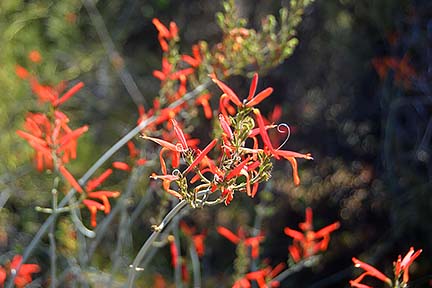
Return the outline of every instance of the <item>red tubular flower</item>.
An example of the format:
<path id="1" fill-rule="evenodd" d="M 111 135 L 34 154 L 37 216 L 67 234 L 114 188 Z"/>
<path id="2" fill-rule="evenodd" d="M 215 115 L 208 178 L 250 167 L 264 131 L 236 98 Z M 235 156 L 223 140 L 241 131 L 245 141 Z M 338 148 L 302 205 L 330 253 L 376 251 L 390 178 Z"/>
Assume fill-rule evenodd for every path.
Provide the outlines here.
<path id="1" fill-rule="evenodd" d="M 60 83 L 57 87 L 53 87 L 48 85 L 41 85 L 36 79 L 32 78 L 31 83 L 32 90 L 38 97 L 40 102 L 50 102 L 55 107 L 59 106 L 68 100 L 81 89 L 84 87 L 84 83 L 80 82 L 74 86 L 65 93 L 59 98 L 59 95 L 64 88 L 64 84 Z"/>
<path id="2" fill-rule="evenodd" d="M 83 193 L 83 189 L 73 176 L 64 166 L 60 166 L 59 169 L 59 171 L 67 181 L 77 192 L 82 193 Z"/>
<path id="3" fill-rule="evenodd" d="M 228 139 L 228 140 L 232 140 L 233 138 L 233 133 L 228 122 L 226 117 L 222 114 L 219 114 L 219 121 L 222 129 L 225 135 Z"/>
<path id="4" fill-rule="evenodd" d="M 216 145 L 217 141 L 217 139 L 213 139 L 197 156 L 194 160 L 190 165 L 183 173 L 185 175 L 188 173 L 199 164 L 214 147 Z"/>
<path id="5" fill-rule="evenodd" d="M 182 150 L 186 150 L 188 149 L 188 145 L 184 134 L 182 130 L 179 126 L 176 120 L 175 119 L 171 119 L 172 124 L 174 128 L 174 131 L 181 145 Z"/>
<path id="6" fill-rule="evenodd" d="M 207 93 L 200 95 L 195 101 L 197 104 L 202 106 L 204 111 L 204 115 L 206 119 L 211 119 L 213 115 L 212 109 L 210 105 L 209 100 L 211 98 L 211 94 Z"/>
<path id="7" fill-rule="evenodd" d="M 235 244 L 239 244 L 241 240 L 240 238 L 228 229 L 222 226 L 218 226 L 217 228 L 217 232 Z"/>
<path id="8" fill-rule="evenodd" d="M 170 244 L 171 261 L 172 266 L 175 267 L 177 266 L 178 260 L 178 249 L 175 243 L 174 235 L 173 237 L 172 235 L 168 237 L 168 240 Z"/>
<path id="9" fill-rule="evenodd" d="M 415 252 L 413 246 L 403 258 L 399 254 L 397 261 L 393 262 L 394 266 L 394 277 L 395 283 L 400 283 L 401 287 L 407 287 L 409 279 L 408 271 L 410 266 L 416 258 L 420 255 L 422 251 L 421 249 Z M 355 279 L 349 282 L 351 287 L 355 287 L 366 288 L 371 286 L 360 283 L 366 276 L 371 276 L 376 278 L 382 281 L 392 287 L 393 284 L 390 278 L 389 278 L 381 272 L 372 266 L 357 259 L 358 258 L 353 257 L 352 260 L 356 266 L 354 267 L 362 268 L 365 272 Z"/>
<path id="10" fill-rule="evenodd" d="M 279 281 L 270 281 L 275 277 L 284 269 L 285 265 L 284 263 L 280 263 L 272 269 L 271 267 L 266 267 L 266 268 L 251 272 L 247 274 L 246 273 L 246 278 L 250 280 L 256 281 L 258 285 L 258 287 L 263 288 L 265 288 L 270 287 L 266 284 L 269 283 L 271 287 L 279 287 L 280 284 Z"/>
<path id="11" fill-rule="evenodd" d="M 378 270 L 372 266 L 361 261 L 354 257 L 352 259 L 353 263 L 354 261 L 355 267 L 361 268 L 366 271 L 357 278 L 349 282 L 352 288 L 353 287 L 361 287 L 359 288 L 367 287 L 371 287 L 364 284 L 360 283 L 366 275 L 367 276 L 371 276 L 376 278 L 386 283 L 390 286 L 392 286 L 392 282 L 388 277 Z"/>
<path id="12" fill-rule="evenodd" d="M 394 264 L 395 279 L 399 279 L 401 275 L 402 271 L 403 273 L 403 280 L 402 278 L 403 283 L 408 283 L 409 279 L 409 268 L 410 266 L 417 257 L 421 254 L 422 250 L 422 249 L 419 250 L 415 252 L 413 247 L 411 247 L 409 251 L 404 257 L 402 260 L 401 255 L 398 256 L 398 259 Z"/>
<path id="13" fill-rule="evenodd" d="M 262 115 L 258 109 L 253 109 L 254 114 L 255 114 L 259 129 L 259 132 L 263 141 L 265 145 L 265 150 L 277 159 L 281 159 L 279 158 L 282 157 L 289 161 L 292 167 L 293 173 L 294 185 L 300 185 L 300 179 L 298 175 L 298 171 L 297 162 L 295 158 L 302 158 L 310 160 L 314 158 L 309 154 L 303 154 L 291 151 L 285 150 L 274 149 L 267 131 Z"/>
<path id="14" fill-rule="evenodd" d="M 70 89 L 65 93 L 64 93 L 62 97 L 57 99 L 52 103 L 54 107 L 55 106 L 58 106 L 62 104 L 68 100 L 75 94 L 84 87 L 84 83 L 83 82 L 79 82 Z"/>
<path id="15" fill-rule="evenodd" d="M 77 140 L 82 134 L 88 130 L 87 124 L 73 131 L 67 124 L 69 120 L 67 116 L 59 111 L 54 111 L 54 123 L 45 115 L 41 113 L 28 113 L 26 117 L 24 127 L 28 132 L 19 130 L 16 132 L 19 136 L 27 141 L 35 150 L 36 167 L 40 172 L 44 169 L 52 169 L 54 165 L 54 154 L 58 159 L 62 159 L 60 164 L 66 164 L 71 159 L 76 159 L 76 154 Z"/>
<path id="16" fill-rule="evenodd" d="M 206 236 L 206 233 L 195 234 L 195 228 L 193 227 L 188 226 L 184 221 L 180 221 L 180 228 L 183 232 L 183 233 L 191 238 L 193 242 L 195 248 L 199 257 L 203 256 L 205 252 L 204 240 Z"/>
<path id="17" fill-rule="evenodd" d="M 170 22 L 170 26 L 169 29 L 163 24 L 161 23 L 159 19 L 155 18 L 153 18 L 152 22 L 158 31 L 159 32 L 158 37 L 161 47 L 164 52 L 168 51 L 169 47 L 167 42 L 165 41 L 172 39 L 177 38 L 178 34 L 178 29 L 177 25 L 173 22 Z"/>
<path id="18" fill-rule="evenodd" d="M 40 266 L 36 264 L 22 264 L 22 256 L 20 255 L 16 255 L 12 260 L 10 265 L 11 273 L 12 273 L 16 274 L 14 282 L 16 286 L 20 288 L 23 287 L 32 282 L 32 274 L 40 272 Z M 20 267 L 18 271 L 17 270 L 20 265 Z"/>
<path id="19" fill-rule="evenodd" d="M 182 55 L 181 58 L 182 60 L 190 65 L 195 68 L 196 68 L 201 64 L 202 60 L 202 59 L 198 45 L 193 45 L 192 47 L 192 51 L 193 57 L 188 55 Z"/>
<path id="20" fill-rule="evenodd" d="M 258 75 L 259 74 L 255 73 L 252 80 L 250 87 L 249 94 L 246 100 L 247 101 L 244 105 L 239 98 L 233 90 L 224 83 L 217 78 L 215 74 L 211 74 L 209 75 L 215 84 L 217 84 L 221 90 L 225 93 L 230 100 L 239 107 L 242 106 L 248 107 L 252 107 L 258 104 L 272 94 L 273 88 L 269 87 L 254 96 L 256 90 L 258 79 Z"/>
<path id="21" fill-rule="evenodd" d="M 119 161 L 115 161 L 112 163 L 112 167 L 116 169 L 125 171 L 129 172 L 131 169 L 131 167 L 127 163 Z"/>
<path id="22" fill-rule="evenodd" d="M 88 181 L 86 186 L 86 190 L 88 191 L 92 191 L 106 181 L 109 176 L 113 173 L 113 171 L 112 169 L 108 169 L 105 171 L 99 176 Z"/>
<path id="23" fill-rule="evenodd" d="M 3 287 L 5 281 L 7 276 L 6 270 L 4 268 L 0 266 L 0 286 Z"/>
<path id="24" fill-rule="evenodd" d="M 336 222 L 325 227 L 316 232 L 313 231 L 313 214 L 312 209 L 308 207 L 306 210 L 306 216 L 305 222 L 299 223 L 299 226 L 302 232 L 286 227 L 285 226 L 284 233 L 293 239 L 293 244 L 289 246 L 288 250 L 291 256 L 296 263 L 302 259 L 307 258 L 321 251 L 325 251 L 327 249 L 330 238 L 330 233 L 335 231 L 340 227 L 340 223 Z"/>
<path id="25" fill-rule="evenodd" d="M 110 203 L 108 199 L 109 198 L 116 198 L 120 196 L 120 192 L 116 191 L 106 191 L 102 190 L 100 191 L 92 192 L 88 193 L 88 197 L 101 200 L 103 202 L 104 210 L 105 214 L 109 214 L 111 209 Z"/>
<path id="26" fill-rule="evenodd" d="M 245 277 L 246 278 L 243 278 L 236 280 L 232 287 L 233 288 L 250 288 L 252 287 L 249 280 Z"/>
<path id="27" fill-rule="evenodd" d="M 264 239 L 264 236 L 256 236 L 254 237 L 250 237 L 244 240 L 246 246 L 252 247 L 251 248 L 251 257 L 254 259 L 258 258 L 259 254 L 259 249 L 260 241 L 261 243 Z"/>
<path id="28" fill-rule="evenodd" d="M 96 201 L 88 199 L 84 199 L 83 202 L 83 204 L 87 207 L 90 212 L 91 218 L 91 226 L 96 228 L 97 224 L 96 218 L 97 214 L 97 210 L 103 211 L 105 210 L 105 206 L 102 204 Z"/>
<path id="29" fill-rule="evenodd" d="M 251 248 L 251 257 L 254 259 L 258 258 L 259 254 L 259 248 L 260 242 L 264 241 L 264 236 L 261 235 L 252 237 L 246 238 L 242 229 L 240 227 L 238 230 L 237 235 L 228 229 L 222 226 L 218 226 L 217 228 L 217 232 L 226 238 L 233 243 L 237 245 L 241 242 L 243 242 L 246 246 Z"/>

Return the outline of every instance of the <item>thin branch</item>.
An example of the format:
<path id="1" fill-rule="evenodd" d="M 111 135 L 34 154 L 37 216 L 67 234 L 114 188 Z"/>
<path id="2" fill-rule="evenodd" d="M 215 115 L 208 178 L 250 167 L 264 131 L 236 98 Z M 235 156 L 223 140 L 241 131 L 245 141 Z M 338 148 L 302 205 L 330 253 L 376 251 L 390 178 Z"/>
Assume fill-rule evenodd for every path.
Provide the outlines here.
<path id="1" fill-rule="evenodd" d="M 123 59 L 120 54 L 116 49 L 113 41 L 106 26 L 102 16 L 98 10 L 93 0 L 82 0 L 99 37 L 112 63 L 117 63 L 115 62 Z M 124 63 L 120 63 L 122 64 L 114 65 L 115 70 L 132 99 L 137 106 L 140 104 L 146 104 L 145 98 L 139 90 L 138 87 L 131 74 L 125 67 Z"/>
<path id="2" fill-rule="evenodd" d="M 193 280 L 194 286 L 192 287 L 201 287 L 201 275 L 200 262 L 194 243 L 193 245 L 193 241 L 192 240 L 189 246 L 189 252 L 191 260 L 193 272 Z"/>
<path id="3" fill-rule="evenodd" d="M 175 286 L 179 288 L 183 288 L 182 273 L 182 266 L 181 252 L 181 248 L 179 236 L 179 224 L 178 226 L 179 220 L 180 220 L 178 216 L 176 216 L 173 221 L 173 230 L 172 228 L 174 239 L 174 244 L 176 247 L 176 255 L 172 255 L 173 258 L 174 256 L 176 260 L 175 264 L 174 271 Z"/>
<path id="4" fill-rule="evenodd" d="M 131 288 L 134 287 L 134 283 L 137 271 L 140 270 L 139 265 L 146 255 L 147 252 L 151 247 L 153 243 L 159 235 L 166 227 L 171 220 L 183 209 L 189 204 L 185 200 L 181 200 L 165 217 L 162 221 L 160 225 L 155 228 L 153 233 L 149 237 L 141 248 L 133 262 L 130 266 L 129 274 L 128 279 L 128 283 L 127 287 Z"/>

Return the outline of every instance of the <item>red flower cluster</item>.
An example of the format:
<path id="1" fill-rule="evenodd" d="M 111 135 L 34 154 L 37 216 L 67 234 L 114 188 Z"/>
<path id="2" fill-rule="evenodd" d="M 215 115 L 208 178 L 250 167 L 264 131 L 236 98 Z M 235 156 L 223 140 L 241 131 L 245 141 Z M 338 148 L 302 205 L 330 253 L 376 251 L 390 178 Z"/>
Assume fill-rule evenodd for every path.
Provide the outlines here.
<path id="1" fill-rule="evenodd" d="M 91 225 L 96 228 L 97 224 L 96 217 L 98 211 L 104 211 L 105 214 L 110 214 L 111 206 L 108 198 L 116 198 L 121 195 L 119 191 L 111 191 L 103 190 L 93 191 L 98 187 L 112 174 L 113 170 L 112 169 L 108 169 L 99 176 L 88 181 L 85 188 L 86 197 L 87 198 L 83 200 L 83 204 L 87 207 L 90 212 L 91 220 Z M 84 193 L 84 191 L 78 182 L 68 170 L 64 166 L 60 166 L 59 169 L 60 172 L 63 176 L 71 185 L 75 189 L 80 193 Z M 94 200 L 96 200 L 102 201 L 100 202 Z"/>
<path id="2" fill-rule="evenodd" d="M 309 154 L 303 154 L 273 147 L 267 130 L 276 127 L 272 125 L 265 125 L 264 119 L 259 110 L 252 107 L 258 104 L 272 93 L 273 89 L 269 88 L 255 95 L 258 77 L 254 76 L 248 96 L 244 104 L 239 99 L 237 95 L 225 84 L 217 79 L 215 75 L 211 75 L 214 82 L 221 88 L 224 93 L 221 97 L 220 103 L 222 112 L 219 116 L 219 121 L 222 131 L 222 144 L 218 145 L 218 139 L 213 139 L 202 151 L 189 145 L 186 135 L 176 121 L 172 118 L 172 134 L 176 140 L 176 144 L 166 138 L 162 139 L 144 135 L 143 138 L 150 140 L 162 146 L 160 157 L 162 175 L 153 175 L 152 178 L 162 180 L 165 191 L 180 199 L 188 199 L 194 206 L 195 196 L 198 191 L 209 190 L 213 192 L 217 190 L 221 192 L 221 198 L 228 205 L 233 198 L 236 190 L 246 192 L 248 196 L 253 197 L 257 194 L 259 182 L 267 180 L 270 176 L 271 168 L 270 158 L 283 158 L 288 160 L 293 167 L 294 183 L 298 185 L 300 181 L 298 175 L 296 158 L 313 159 Z M 164 153 L 170 153 L 173 168 L 178 168 L 180 164 L 179 158 L 183 158 L 188 166 L 183 172 L 176 170 L 175 174 L 168 174 Z M 185 176 L 191 172 L 195 173 L 189 183 L 194 185 L 197 181 L 201 180 L 201 185 L 197 185 L 192 191 L 188 190 L 188 185 Z M 216 146 L 220 152 L 220 156 L 213 160 L 207 155 Z M 228 112 L 230 103 L 234 103 L 237 107 L 238 113 L 231 117 Z M 258 134 L 264 144 L 264 148 L 258 148 Z M 246 139 L 253 142 L 253 148 L 245 147 Z M 177 182 L 178 192 L 171 188 L 171 182 Z M 208 179 L 205 175 L 209 175 L 213 178 Z M 258 127 L 254 127 L 255 120 Z M 253 114 L 253 118 L 248 114 Z"/>
<path id="3" fill-rule="evenodd" d="M 36 168 L 40 171 L 47 169 L 56 169 L 73 188 L 80 193 L 85 193 L 82 202 L 90 211 L 91 219 L 91 224 L 94 228 L 97 225 L 96 218 L 97 211 L 104 211 L 106 215 L 112 210 L 108 198 L 116 198 L 121 194 L 118 191 L 94 190 L 99 186 L 112 174 L 113 170 L 109 169 L 96 178 L 89 181 L 85 187 L 85 191 L 71 173 L 66 169 L 65 165 L 72 159 L 77 158 L 77 141 L 80 136 L 88 130 L 88 126 L 86 125 L 74 130 L 68 126 L 69 118 L 61 111 L 59 106 L 68 100 L 85 85 L 81 82 L 75 85 L 61 96 L 60 96 L 65 87 L 63 82 L 56 87 L 40 84 L 37 79 L 21 66 L 17 66 L 16 72 L 19 77 L 29 80 L 33 91 L 37 96 L 40 103 L 48 102 L 51 106 L 48 112 L 44 113 L 28 113 L 24 126 L 24 130 L 18 130 L 17 134 L 28 142 L 35 151 Z M 145 159 L 138 159 L 138 152 L 131 141 L 128 145 L 131 159 L 135 164 L 140 165 L 144 163 Z M 114 162 L 113 167 L 124 170 L 130 170 L 131 166 L 124 162 Z M 33 52 L 29 57 L 36 59 L 37 55 Z"/>
<path id="4" fill-rule="evenodd" d="M 154 24 L 158 31 L 158 39 L 160 44 L 163 51 L 168 51 L 169 47 L 169 46 L 166 40 L 176 39 L 178 36 L 178 28 L 175 22 L 171 21 L 169 27 L 169 29 L 164 25 L 161 23 L 159 19 L 155 18 L 152 21 L 153 25 Z"/>
<path id="5" fill-rule="evenodd" d="M 239 279 L 233 284 L 232 288 L 252 288 L 251 281 L 255 281 L 258 285 L 259 288 L 280 287 L 279 281 L 271 280 L 275 277 L 285 268 L 285 263 L 280 263 L 272 269 L 271 267 L 267 267 L 259 270 L 247 273 L 243 278 Z M 268 282 L 270 286 L 267 285 Z"/>
<path id="6" fill-rule="evenodd" d="M 388 277 L 384 274 L 372 266 L 368 264 L 361 261 L 354 257 L 352 259 L 356 267 L 363 269 L 365 272 L 355 279 L 350 281 L 351 287 L 364 288 L 371 288 L 373 287 L 361 283 L 366 276 L 374 277 L 387 284 L 391 287 L 407 287 L 409 279 L 409 268 L 415 259 L 420 255 L 422 251 L 421 249 L 415 252 L 412 246 L 409 251 L 403 258 L 399 254 L 397 261 L 393 262 L 394 268 L 394 284 L 399 286 L 393 286 L 393 281 Z"/>
<path id="7" fill-rule="evenodd" d="M 15 285 L 19 288 L 25 287 L 28 284 L 32 282 L 32 274 L 40 272 L 40 267 L 36 264 L 22 264 L 22 255 L 15 255 L 8 267 L 10 267 L 6 269 L 0 266 L 0 286 L 3 287 L 8 274 L 12 274 L 16 275 L 14 281 Z M 19 271 L 17 270 L 20 265 Z"/>
<path id="8" fill-rule="evenodd" d="M 402 86 L 406 89 L 410 87 L 413 79 L 416 75 L 416 71 L 409 62 L 409 58 L 406 54 L 402 59 L 398 59 L 394 57 L 389 56 L 380 58 L 373 58 L 372 63 L 381 80 L 387 77 L 389 71 L 394 71 L 394 80 L 397 85 Z"/>
<path id="9" fill-rule="evenodd" d="M 244 230 L 240 227 L 238 230 L 237 235 L 225 227 L 220 226 L 216 228 L 219 234 L 220 234 L 229 240 L 233 243 L 237 245 L 241 243 L 243 243 L 245 246 L 250 247 L 251 251 L 251 257 L 254 259 L 258 258 L 259 254 L 259 247 L 260 243 L 266 238 L 262 235 L 246 238 Z"/>
<path id="10" fill-rule="evenodd" d="M 60 96 L 61 92 L 65 89 L 65 83 L 61 82 L 56 88 L 48 85 L 41 85 L 36 78 L 32 75 L 24 68 L 17 65 L 16 70 L 17 75 L 23 79 L 28 79 L 31 85 L 33 91 L 37 96 L 40 103 L 47 102 L 51 104 L 50 111 L 45 113 L 28 113 L 25 120 L 24 130 L 18 130 L 17 134 L 28 142 L 31 147 L 35 150 L 35 159 L 37 170 L 41 172 L 45 169 L 53 169 L 65 164 L 71 160 L 76 158 L 77 140 L 80 136 L 88 130 L 88 126 L 86 125 L 74 130 L 68 126 L 70 120 L 66 114 L 59 110 L 59 106 L 69 100 L 75 94 L 84 87 L 84 83 L 80 82 Z M 29 56 L 33 61 L 41 58 L 37 51 L 32 51 Z"/>
<path id="11" fill-rule="evenodd" d="M 17 130 L 17 134 L 28 142 L 31 147 L 35 150 L 36 169 L 41 172 L 45 169 L 53 169 L 53 168 L 67 163 L 72 159 L 76 158 L 77 141 L 80 136 L 88 130 L 88 126 L 85 125 L 77 129 L 73 130 L 68 126 L 69 118 L 63 113 L 61 111 L 55 110 L 53 114 L 53 119 L 45 114 L 41 113 L 28 113 L 25 122 L 24 127 L 25 131 Z"/>
<path id="12" fill-rule="evenodd" d="M 288 247 L 288 250 L 293 260 L 296 262 L 309 257 L 318 253 L 318 252 L 327 250 L 328 245 L 330 240 L 330 233 L 336 230 L 340 227 L 340 223 L 336 222 L 325 227 L 317 231 L 313 231 L 313 224 L 312 220 L 313 216 L 312 208 L 306 208 L 306 218 L 305 222 L 299 224 L 299 228 L 302 230 L 301 232 L 287 227 L 284 230 L 285 234 L 292 238 L 293 238 L 293 244 Z"/>

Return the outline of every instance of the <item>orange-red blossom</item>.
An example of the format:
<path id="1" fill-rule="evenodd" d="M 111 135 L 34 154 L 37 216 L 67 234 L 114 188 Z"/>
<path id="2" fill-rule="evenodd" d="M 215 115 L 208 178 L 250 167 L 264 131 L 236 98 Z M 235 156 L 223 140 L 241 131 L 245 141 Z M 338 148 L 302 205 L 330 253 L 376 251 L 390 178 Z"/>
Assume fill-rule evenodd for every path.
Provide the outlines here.
<path id="1" fill-rule="evenodd" d="M 292 238 L 293 238 L 293 244 L 288 247 L 288 250 L 293 260 L 296 262 L 309 257 L 327 249 L 330 239 L 330 233 L 336 230 L 340 227 L 340 223 L 336 222 L 325 227 L 317 231 L 313 231 L 313 224 L 312 220 L 313 216 L 312 208 L 306 208 L 306 218 L 305 222 L 300 223 L 299 226 L 302 231 L 293 230 L 287 226 L 284 230 L 285 234 Z"/>
<path id="2" fill-rule="evenodd" d="M 40 266 L 36 264 L 22 264 L 22 255 L 15 255 L 10 264 L 10 274 L 16 274 L 14 281 L 16 287 L 21 288 L 25 287 L 28 284 L 32 282 L 32 274 L 40 272 Z M 5 281 L 8 273 L 4 268 L 0 266 L 0 287 L 3 287 Z M 19 270 L 16 269 L 20 266 Z"/>
<path id="3" fill-rule="evenodd" d="M 111 191 L 103 190 L 93 191 L 100 185 L 112 174 L 113 170 L 112 169 L 108 169 L 99 176 L 88 181 L 85 188 L 87 198 L 83 200 L 83 204 L 87 207 L 90 212 L 91 220 L 90 224 L 94 227 L 98 226 L 97 225 L 96 217 L 97 215 L 97 211 L 104 211 L 105 214 L 109 214 L 111 209 L 109 198 L 116 198 L 121 195 L 119 191 Z M 60 166 L 59 171 L 72 187 L 80 193 L 84 193 L 84 190 L 78 182 L 68 170 L 64 166 Z M 100 202 L 94 200 L 96 200 L 102 201 Z"/>
<path id="4" fill-rule="evenodd" d="M 54 111 L 54 120 L 50 120 L 45 114 L 39 113 L 29 113 L 27 114 L 24 126 L 24 130 L 17 130 L 17 135 L 26 140 L 35 151 L 35 158 L 36 166 L 38 171 L 43 171 L 43 169 L 54 169 L 54 164 L 59 165 L 59 163 L 53 163 L 58 159 L 63 164 L 67 163 L 72 159 L 76 159 L 77 139 L 88 130 L 88 126 L 85 125 L 77 129 L 73 130 L 68 126 L 69 119 L 66 115 L 59 111 Z"/>
<path id="5" fill-rule="evenodd" d="M 262 235 L 255 236 L 246 238 L 245 234 L 241 226 L 238 230 L 237 235 L 228 229 L 222 226 L 218 226 L 217 228 L 217 232 L 221 235 L 223 236 L 233 243 L 237 245 L 241 243 L 242 243 L 246 246 L 251 248 L 251 257 L 254 259 L 258 258 L 259 254 L 259 247 L 260 243 L 266 238 Z"/>
<path id="6" fill-rule="evenodd" d="M 394 282 L 398 283 L 403 285 L 399 287 L 406 287 L 409 280 L 409 267 L 417 257 L 422 253 L 422 249 L 415 251 L 412 246 L 409 251 L 403 258 L 399 254 L 397 261 L 393 262 L 394 268 Z M 372 266 L 353 257 L 352 260 L 356 267 L 363 269 L 365 272 L 355 279 L 349 282 L 351 287 L 364 288 L 371 288 L 373 287 L 359 282 L 361 282 L 367 276 L 375 277 L 376 278 L 387 284 L 391 287 L 393 287 L 393 281 L 388 277 L 377 269 Z"/>
<path id="7" fill-rule="evenodd" d="M 183 221 L 180 222 L 180 227 L 184 234 L 188 236 L 192 239 L 194 246 L 199 257 L 203 256 L 205 252 L 205 248 L 204 241 L 206 236 L 205 232 L 200 233 L 196 233 L 195 228 L 196 227 L 190 227 Z"/>
<path id="8" fill-rule="evenodd" d="M 223 131 L 228 136 L 233 134 L 227 131 L 229 130 L 229 124 L 224 121 L 230 109 L 229 102 L 234 103 L 237 107 L 244 108 L 253 108 L 253 112 L 258 126 L 256 132 L 251 133 L 250 137 L 254 139 L 255 133 L 259 133 L 265 145 L 264 149 L 251 149 L 248 151 L 255 153 L 263 151 L 277 159 L 283 158 L 289 161 L 292 167 L 293 173 L 293 177 L 295 185 L 300 185 L 300 179 L 298 173 L 298 167 L 296 158 L 302 158 L 310 160 L 313 159 L 311 154 L 303 154 L 286 150 L 276 149 L 274 148 L 267 131 L 270 128 L 275 127 L 266 125 L 264 119 L 259 110 L 253 107 L 261 102 L 273 93 L 273 88 L 269 87 L 255 95 L 258 81 L 258 74 L 255 73 L 252 80 L 247 98 L 242 102 L 235 92 L 226 84 L 217 78 L 215 74 L 210 75 L 213 81 L 224 93 L 220 99 L 220 109 L 222 114 L 219 118 Z"/>

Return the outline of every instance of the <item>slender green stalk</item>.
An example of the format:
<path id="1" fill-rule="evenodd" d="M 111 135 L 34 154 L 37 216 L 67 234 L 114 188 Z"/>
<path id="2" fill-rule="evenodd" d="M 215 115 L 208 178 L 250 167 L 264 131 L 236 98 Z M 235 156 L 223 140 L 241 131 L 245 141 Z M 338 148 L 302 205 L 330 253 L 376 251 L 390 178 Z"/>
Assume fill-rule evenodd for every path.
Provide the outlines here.
<path id="1" fill-rule="evenodd" d="M 174 243 L 177 249 L 176 250 L 176 255 L 172 255 L 173 258 L 174 256 L 177 260 L 175 264 L 174 270 L 174 274 L 175 284 L 177 288 L 181 288 L 183 287 L 182 274 L 182 267 L 181 250 L 179 235 L 179 226 L 178 224 L 180 219 L 178 214 L 173 221 L 173 229 Z"/>
<path id="2" fill-rule="evenodd" d="M 193 280 L 194 286 L 192 287 L 201 287 L 201 276 L 200 261 L 195 247 L 192 241 L 191 242 L 189 246 L 189 252 L 191 260 L 193 272 Z"/>
<path id="3" fill-rule="evenodd" d="M 169 212 L 158 226 L 154 228 L 154 231 L 149 237 L 141 248 L 133 262 L 130 267 L 128 278 L 128 283 L 127 287 L 131 288 L 134 287 L 135 278 L 136 276 L 136 272 L 140 270 L 139 266 L 142 261 L 151 247 L 153 243 L 159 235 L 166 227 L 171 220 L 183 209 L 189 204 L 184 200 L 182 200 Z"/>

